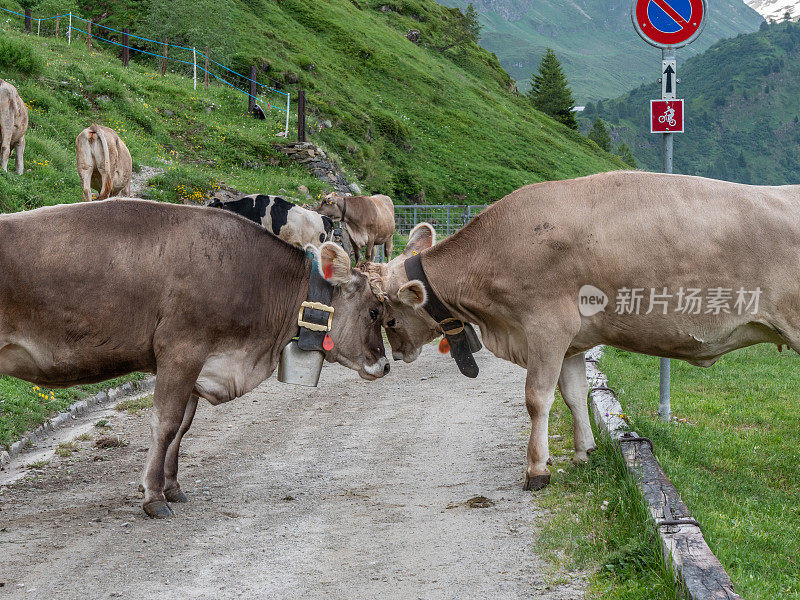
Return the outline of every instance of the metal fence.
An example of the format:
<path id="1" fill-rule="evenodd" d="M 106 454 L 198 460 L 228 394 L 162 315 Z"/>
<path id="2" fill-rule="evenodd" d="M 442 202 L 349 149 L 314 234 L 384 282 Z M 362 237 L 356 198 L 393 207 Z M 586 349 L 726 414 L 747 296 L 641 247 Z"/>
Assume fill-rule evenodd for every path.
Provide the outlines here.
<path id="1" fill-rule="evenodd" d="M 430 223 L 436 230 L 438 239 L 442 239 L 451 235 L 468 223 L 471 219 L 485 209 L 487 205 L 395 205 L 395 217 L 396 225 L 394 239 L 393 257 L 399 255 L 406 245 L 410 231 L 418 224 L 422 222 Z M 379 255 L 383 254 L 379 250 Z"/>

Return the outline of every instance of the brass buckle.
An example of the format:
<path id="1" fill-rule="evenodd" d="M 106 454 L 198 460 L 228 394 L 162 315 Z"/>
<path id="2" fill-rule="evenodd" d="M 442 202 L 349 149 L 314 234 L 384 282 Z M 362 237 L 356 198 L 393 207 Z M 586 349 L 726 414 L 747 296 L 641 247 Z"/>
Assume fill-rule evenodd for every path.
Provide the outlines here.
<path id="1" fill-rule="evenodd" d="M 448 335 L 458 335 L 464 330 L 464 326 L 463 322 L 458 319 L 450 317 L 452 318 L 447 318 L 440 322 L 439 323 L 440 328 L 443 334 L 447 336 Z M 451 331 L 446 331 L 443 325 L 450 322 L 456 322 L 461 324 L 461 326 Z"/>
<path id="2" fill-rule="evenodd" d="M 327 332 L 331 331 L 334 308 L 330 306 L 317 302 L 304 301 L 301 305 L 298 316 L 298 326 L 305 328 L 312 331 L 323 332 Z M 309 322 L 303 320 L 303 311 L 306 309 L 318 310 L 329 313 L 327 326 Z"/>

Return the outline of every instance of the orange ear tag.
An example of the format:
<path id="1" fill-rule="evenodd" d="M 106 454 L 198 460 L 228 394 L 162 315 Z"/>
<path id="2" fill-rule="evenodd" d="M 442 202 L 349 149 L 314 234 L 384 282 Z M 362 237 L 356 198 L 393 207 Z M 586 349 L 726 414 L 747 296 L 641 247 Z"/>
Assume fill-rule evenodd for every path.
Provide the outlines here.
<path id="1" fill-rule="evenodd" d="M 324 278 L 326 279 L 330 279 L 332 275 L 332 272 L 333 268 L 332 264 L 328 264 L 325 268 L 324 273 Z"/>
<path id="2" fill-rule="evenodd" d="M 445 354 L 449 353 L 450 349 L 450 345 L 448 340 L 446 339 L 448 338 L 443 337 L 440 342 L 439 345 L 439 349 L 440 353 Z"/>
<path id="3" fill-rule="evenodd" d="M 330 335 L 327 333 L 324 337 L 322 345 L 324 350 L 327 351 L 331 351 L 334 347 L 334 342 Z"/>

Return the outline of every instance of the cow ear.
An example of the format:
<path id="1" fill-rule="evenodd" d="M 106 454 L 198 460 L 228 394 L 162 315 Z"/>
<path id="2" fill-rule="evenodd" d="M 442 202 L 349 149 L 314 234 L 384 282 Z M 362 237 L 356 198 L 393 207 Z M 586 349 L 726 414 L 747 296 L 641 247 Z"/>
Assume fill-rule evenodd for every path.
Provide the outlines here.
<path id="1" fill-rule="evenodd" d="M 436 232 L 432 225 L 424 222 L 413 228 L 409 236 L 409 240 L 402 254 L 403 256 L 407 258 L 429 248 L 436 243 Z"/>
<path id="2" fill-rule="evenodd" d="M 398 291 L 398 297 L 400 301 L 416 310 L 421 308 L 425 305 L 427 298 L 425 288 L 422 282 L 418 280 L 412 280 L 401 286 Z"/>
<path id="3" fill-rule="evenodd" d="M 350 257 L 339 245 L 332 242 L 324 242 L 320 248 L 320 259 L 319 264 L 322 275 L 333 285 L 343 285 L 349 282 L 351 278 L 351 272 Z"/>

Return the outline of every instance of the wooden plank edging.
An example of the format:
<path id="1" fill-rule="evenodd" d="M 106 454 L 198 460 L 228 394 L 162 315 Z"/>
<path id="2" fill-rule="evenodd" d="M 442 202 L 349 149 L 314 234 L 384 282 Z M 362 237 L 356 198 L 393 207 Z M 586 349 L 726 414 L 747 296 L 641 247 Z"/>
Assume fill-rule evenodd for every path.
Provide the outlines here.
<path id="1" fill-rule="evenodd" d="M 597 425 L 619 445 L 627 468 L 632 475 L 647 504 L 650 515 L 658 531 L 665 564 L 672 570 L 686 597 L 692 600 L 743 600 L 735 592 L 730 578 L 705 541 L 701 530 L 653 454 L 649 441 L 639 437 L 620 416 L 623 410 L 614 393 L 609 390 L 607 378 L 599 369 L 596 362 L 602 355 L 602 347 L 596 347 L 587 353 L 586 369 L 591 388 L 590 405 Z"/>

